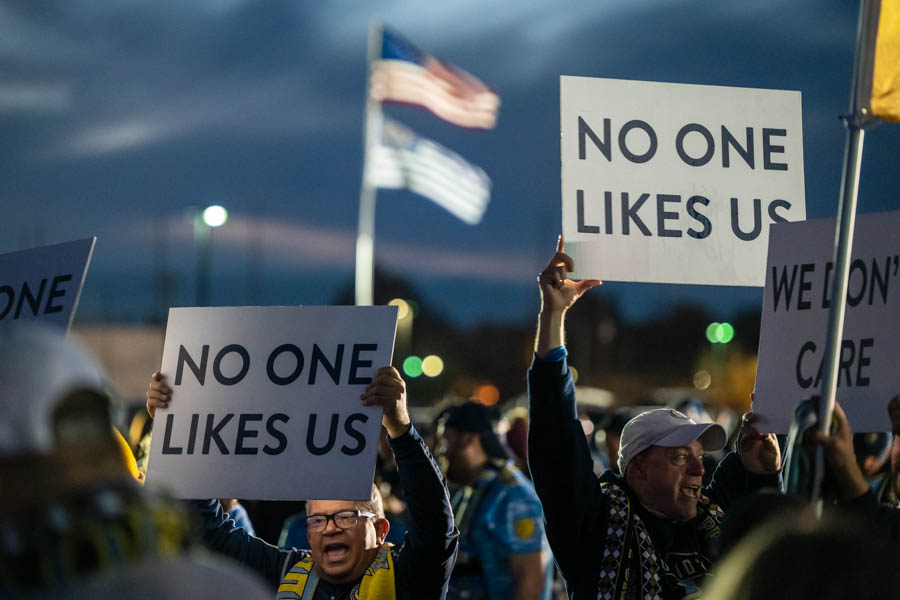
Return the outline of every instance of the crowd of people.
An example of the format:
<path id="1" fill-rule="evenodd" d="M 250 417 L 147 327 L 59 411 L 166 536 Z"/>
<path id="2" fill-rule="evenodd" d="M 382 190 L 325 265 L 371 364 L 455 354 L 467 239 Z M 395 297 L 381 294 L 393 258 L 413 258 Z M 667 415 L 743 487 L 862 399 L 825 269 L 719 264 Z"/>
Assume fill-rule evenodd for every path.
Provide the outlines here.
<path id="1" fill-rule="evenodd" d="M 0 332 L 0 598 L 166 598 L 391 599 L 642 599 L 887 598 L 900 594 L 897 546 L 900 530 L 900 395 L 887 402 L 893 435 L 855 437 L 839 404 L 828 434 L 812 427 L 790 452 L 824 451 L 828 487 L 821 512 L 801 496 L 784 493 L 785 440 L 757 430 L 757 416 L 745 413 L 735 433 L 667 406 L 609 420 L 610 465 L 600 474 L 580 417 L 565 344 L 565 313 L 600 281 L 568 279 L 574 266 L 560 238 L 557 250 L 538 278 L 541 300 L 533 359 L 527 374 L 529 406 L 526 449 L 524 419 L 503 436 L 498 410 L 470 401 L 448 407 L 430 423 L 412 423 L 403 377 L 390 365 L 377 370 L 359 399 L 362 405 L 381 408 L 383 431 L 377 472 L 368 500 L 309 499 L 302 514 L 286 520 L 280 541 L 257 536 L 242 502 L 233 498 L 178 501 L 147 489 L 134 451 L 147 440 L 128 442 L 114 426 L 113 407 L 101 367 L 75 342 L 34 323 Z M 151 420 L 137 430 L 151 436 L 154 413 L 174 402 L 165 372 L 150 377 L 146 407 Z"/>

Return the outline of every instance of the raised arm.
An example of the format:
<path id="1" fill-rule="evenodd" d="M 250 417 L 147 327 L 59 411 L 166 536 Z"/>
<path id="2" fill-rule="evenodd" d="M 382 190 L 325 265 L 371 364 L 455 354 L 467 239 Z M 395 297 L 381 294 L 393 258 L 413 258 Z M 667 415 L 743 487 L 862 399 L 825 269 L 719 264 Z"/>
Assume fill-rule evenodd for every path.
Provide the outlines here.
<path id="1" fill-rule="evenodd" d="M 564 240 L 560 237 L 556 252 L 538 278 L 542 303 L 535 343 L 535 357 L 528 374 L 530 417 L 528 442 L 529 464 L 536 490 L 543 506 L 548 536 L 554 555 L 565 577 L 571 580 L 587 567 L 583 540 L 605 528 L 606 517 L 605 502 L 601 486 L 593 470 L 593 461 L 576 411 L 574 382 L 569 371 L 563 346 L 565 313 L 583 293 L 601 282 L 594 280 L 574 281 L 566 278 L 566 273 L 574 268 L 572 259 L 564 254 Z"/>
<path id="2" fill-rule="evenodd" d="M 411 424 L 407 409 L 405 383 L 394 367 L 381 368 L 362 396 L 365 405 L 377 404 L 383 406 L 383 423 L 388 433 L 410 519 L 398 566 L 399 584 L 414 598 L 442 598 L 456 559 L 458 531 L 455 527 L 446 482 L 437 463 L 428 450 L 422 438 Z"/>
<path id="3" fill-rule="evenodd" d="M 189 508 L 200 518 L 203 540 L 206 547 L 211 550 L 233 558 L 259 574 L 273 589 L 277 589 L 284 571 L 297 562 L 306 551 L 291 549 L 281 549 L 251 535 L 237 525 L 223 510 L 217 499 L 188 501 Z"/>

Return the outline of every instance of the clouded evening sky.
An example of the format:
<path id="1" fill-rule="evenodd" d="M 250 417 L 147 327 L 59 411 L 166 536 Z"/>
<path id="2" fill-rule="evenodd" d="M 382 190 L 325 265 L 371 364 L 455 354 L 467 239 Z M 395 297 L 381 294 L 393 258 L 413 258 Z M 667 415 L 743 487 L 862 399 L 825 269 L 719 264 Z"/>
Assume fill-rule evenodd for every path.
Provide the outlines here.
<path id="1" fill-rule="evenodd" d="M 569 75 L 796 90 L 802 91 L 807 217 L 833 217 L 838 203 L 845 132 L 837 116 L 847 111 L 857 20 L 857 3 L 840 0 L 750 0 L 717 2 L 668 0 L 510 1 L 459 1 L 287 2 L 250 0 L 46 1 L 17 0 L 0 3 L 0 252 L 96 235 L 98 239 L 77 320 L 142 320 L 154 312 L 158 268 L 173 275 L 172 305 L 193 304 L 195 261 L 188 207 L 215 203 L 227 206 L 232 219 L 213 234 L 213 304 L 326 304 L 352 279 L 361 169 L 367 21 L 375 15 L 427 51 L 478 76 L 502 96 L 498 127 L 490 132 L 459 129 L 418 108 L 388 107 L 385 112 L 482 167 L 494 181 L 492 199 L 481 225 L 470 227 L 432 203 L 402 190 L 378 192 L 375 261 L 387 271 L 410 278 L 425 301 L 459 324 L 530 319 L 539 307 L 534 277 L 552 253 L 560 227 L 559 75 Z M 761 289 L 609 283 L 602 289 L 617 300 L 629 319 L 643 319 L 683 300 L 701 303 L 723 320 L 740 308 L 760 307 Z M 868 131 L 863 157 L 859 212 L 900 209 L 900 125 L 885 124 Z"/>

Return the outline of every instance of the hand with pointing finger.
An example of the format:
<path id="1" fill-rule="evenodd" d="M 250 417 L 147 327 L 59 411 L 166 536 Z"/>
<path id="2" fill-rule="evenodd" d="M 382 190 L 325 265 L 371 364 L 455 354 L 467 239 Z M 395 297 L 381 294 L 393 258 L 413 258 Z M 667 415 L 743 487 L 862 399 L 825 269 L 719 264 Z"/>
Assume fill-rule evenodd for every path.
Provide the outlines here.
<path id="1" fill-rule="evenodd" d="M 590 289 L 602 283 L 600 280 L 590 279 L 575 281 L 567 278 L 567 273 L 574 270 L 574 261 L 564 251 L 564 238 L 560 234 L 556 252 L 542 272 L 538 275 L 538 281 L 540 285 L 542 302 L 542 312 L 564 311 L 571 307 L 581 295 Z"/>
<path id="2" fill-rule="evenodd" d="M 541 294 L 541 307 L 535 344 L 535 353 L 540 357 L 546 356 L 548 352 L 564 344 L 564 315 L 582 294 L 603 282 L 595 279 L 588 279 L 577 281 L 567 278 L 567 273 L 574 270 L 574 260 L 564 253 L 564 237 L 560 235 L 555 253 L 538 277 Z"/>

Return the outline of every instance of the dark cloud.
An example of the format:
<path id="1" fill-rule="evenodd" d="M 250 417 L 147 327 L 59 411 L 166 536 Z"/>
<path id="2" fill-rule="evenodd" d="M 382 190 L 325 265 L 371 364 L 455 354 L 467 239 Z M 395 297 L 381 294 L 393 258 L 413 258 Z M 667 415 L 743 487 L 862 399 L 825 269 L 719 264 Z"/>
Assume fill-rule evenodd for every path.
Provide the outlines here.
<path id="1" fill-rule="evenodd" d="M 424 48 L 476 74 L 502 94 L 499 127 L 489 132 L 459 130 L 420 110 L 390 107 L 388 112 L 487 170 L 494 183 L 492 202 L 480 227 L 468 227 L 435 205 L 402 191 L 378 193 L 376 256 L 389 268 L 407 272 L 425 297 L 462 323 L 486 318 L 519 319 L 537 309 L 532 278 L 552 250 L 559 228 L 559 78 L 560 74 L 800 90 L 803 94 L 807 206 L 809 217 L 831 217 L 836 210 L 845 135 L 837 116 L 847 108 L 856 24 L 855 6 L 842 1 L 650 2 L 500 3 L 487 12 L 482 3 L 465 1 L 441 3 L 385 2 L 310 3 L 249 0 L 135 3 L 118 0 L 32 2 L 21 0 L 0 5 L 0 186 L 7 217 L 0 222 L 0 251 L 93 235 L 100 236 L 89 280 L 81 308 L 84 317 L 144 318 L 152 310 L 154 217 L 175 223 L 161 242 L 168 250 L 167 267 L 178 278 L 178 301 L 191 302 L 194 257 L 187 233 L 187 206 L 219 202 L 243 217 L 280 225 L 279 234 L 263 239 L 266 303 L 327 303 L 351 275 L 360 177 L 367 18 L 376 12 Z M 696 287 L 611 284 L 606 287 L 635 319 L 665 309 L 674 301 L 693 300 L 721 311 L 759 305 L 760 291 Z M 897 209 L 898 172 L 892 165 L 900 151 L 896 124 L 869 132 L 863 163 L 860 211 Z M 216 302 L 246 303 L 247 242 L 234 230 L 230 237 L 224 233 L 216 251 Z M 308 236 L 316 230 L 340 239 L 346 255 L 295 251 L 296 261 L 278 261 L 286 231 Z M 493 275 L 487 267 L 522 275 L 521 282 Z M 462 265 L 481 256 L 491 258 L 467 271 Z"/>

